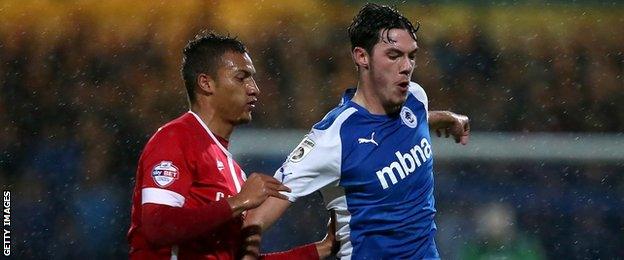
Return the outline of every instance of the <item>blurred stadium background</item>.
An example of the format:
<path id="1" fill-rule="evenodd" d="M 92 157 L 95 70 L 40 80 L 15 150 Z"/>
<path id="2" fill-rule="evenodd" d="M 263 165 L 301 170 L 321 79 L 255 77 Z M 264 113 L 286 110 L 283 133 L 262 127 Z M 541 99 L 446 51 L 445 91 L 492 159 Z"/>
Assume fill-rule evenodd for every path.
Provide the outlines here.
<path id="1" fill-rule="evenodd" d="M 364 1 L 119 1 L 0 1 L 0 179 L 3 189 L 11 190 L 13 255 L 21 259 L 126 258 L 128 248 L 126 240 L 136 162 L 144 144 L 159 126 L 187 110 L 185 91 L 178 72 L 183 45 L 203 27 L 238 36 L 247 44 L 259 72 L 257 79 L 263 95 L 253 123 L 235 133 L 231 148 L 246 171 L 274 172 L 307 129 L 337 103 L 342 90 L 356 83 L 345 29 Z M 435 138 L 438 244 L 444 259 L 624 259 L 624 5 L 615 2 L 581 1 L 489 1 L 449 1 L 381 2 L 396 5 L 407 17 L 420 21 L 418 62 L 414 77 L 428 92 L 431 109 L 448 109 L 470 115 L 474 134 L 469 147 L 457 147 L 448 140 Z M 324 235 L 326 216 L 318 194 L 297 202 L 264 239 L 265 250 L 278 250 L 319 239 Z"/>

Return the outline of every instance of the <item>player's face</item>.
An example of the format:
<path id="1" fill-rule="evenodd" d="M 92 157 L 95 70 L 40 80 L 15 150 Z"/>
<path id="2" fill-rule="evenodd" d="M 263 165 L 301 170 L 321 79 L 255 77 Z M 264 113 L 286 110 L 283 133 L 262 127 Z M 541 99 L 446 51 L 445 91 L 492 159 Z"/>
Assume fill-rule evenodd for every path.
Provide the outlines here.
<path id="1" fill-rule="evenodd" d="M 221 58 L 222 63 L 217 72 L 217 77 L 214 95 L 215 108 L 218 116 L 222 117 L 222 119 L 234 125 L 248 123 L 252 118 L 251 112 L 255 108 L 258 98 L 260 92 L 253 77 L 256 72 L 251 59 L 247 53 L 227 52 Z"/>
<path id="2" fill-rule="evenodd" d="M 401 29 L 392 29 L 387 32 L 387 37 L 384 29 L 380 33 L 380 41 L 373 47 L 370 64 L 370 68 L 374 89 L 383 106 L 392 109 L 389 111 L 397 111 L 403 104 L 407 97 L 409 83 L 415 66 L 415 55 L 418 48 L 417 42 L 412 38 L 407 30 Z"/>

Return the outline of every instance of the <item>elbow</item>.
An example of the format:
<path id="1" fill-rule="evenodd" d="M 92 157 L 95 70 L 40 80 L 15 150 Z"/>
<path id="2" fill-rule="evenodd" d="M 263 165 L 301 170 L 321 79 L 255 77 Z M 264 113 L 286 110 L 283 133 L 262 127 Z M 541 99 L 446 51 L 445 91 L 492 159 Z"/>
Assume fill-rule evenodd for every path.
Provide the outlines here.
<path id="1" fill-rule="evenodd" d="M 151 205 L 147 204 L 143 206 L 142 219 L 142 231 L 145 236 L 147 241 L 151 244 L 157 246 L 164 246 L 173 245 L 175 242 L 174 236 L 167 227 L 166 222 L 163 218 L 164 213 L 162 212 L 166 210 L 166 206 L 158 205 Z"/>

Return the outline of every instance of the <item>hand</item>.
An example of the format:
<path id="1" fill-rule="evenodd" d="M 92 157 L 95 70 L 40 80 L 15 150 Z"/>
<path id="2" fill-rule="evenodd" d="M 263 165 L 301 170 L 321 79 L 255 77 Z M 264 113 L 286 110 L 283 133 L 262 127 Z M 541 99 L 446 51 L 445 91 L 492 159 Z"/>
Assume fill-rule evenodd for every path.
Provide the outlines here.
<path id="1" fill-rule="evenodd" d="M 242 250 L 241 255 L 242 255 L 241 259 L 245 260 L 249 260 L 256 259 L 260 258 L 261 231 L 259 226 L 247 226 L 242 229 L 241 235 L 243 239 L 242 244 Z"/>
<path id="2" fill-rule="evenodd" d="M 255 260 L 259 258 L 260 257 L 249 255 L 245 255 L 241 257 L 241 260 Z"/>
<path id="3" fill-rule="evenodd" d="M 340 248 L 340 242 L 336 240 L 335 234 L 336 232 L 336 218 L 334 210 L 330 210 L 330 218 L 328 222 L 327 229 L 327 233 L 325 237 L 320 241 L 315 243 L 319 257 L 319 259 L 323 259 L 336 254 Z"/>
<path id="4" fill-rule="evenodd" d="M 469 119 L 467 116 L 453 113 L 449 111 L 431 111 L 429 120 L 430 122 L 430 126 L 435 130 L 438 137 L 442 137 L 442 131 L 447 139 L 451 135 L 453 136 L 456 143 L 460 143 L 464 145 L 468 144 L 470 131 Z"/>
<path id="5" fill-rule="evenodd" d="M 278 192 L 283 191 L 290 192 L 291 190 L 274 178 L 263 174 L 253 173 L 250 176 L 242 187 L 240 192 L 236 195 L 227 199 L 232 209 L 234 215 L 238 215 L 243 211 L 255 208 L 261 204 L 270 196 L 286 200 L 288 199 L 288 197 Z"/>

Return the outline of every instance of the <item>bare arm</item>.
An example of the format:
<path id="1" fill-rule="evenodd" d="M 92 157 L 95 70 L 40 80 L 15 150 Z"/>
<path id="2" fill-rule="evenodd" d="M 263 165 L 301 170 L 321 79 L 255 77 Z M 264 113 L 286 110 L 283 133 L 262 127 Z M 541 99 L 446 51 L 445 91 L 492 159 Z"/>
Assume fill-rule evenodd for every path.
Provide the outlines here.
<path id="1" fill-rule="evenodd" d="M 247 212 L 243 228 L 251 226 L 255 226 L 261 229 L 259 231 L 263 231 L 269 228 L 286 210 L 290 206 L 291 202 L 287 200 L 279 199 L 273 197 L 269 197 L 258 207 Z"/>
<path id="2" fill-rule="evenodd" d="M 243 185 L 240 192 L 234 196 L 227 199 L 232 211 L 232 215 L 236 216 L 242 213 L 243 211 L 256 208 L 269 198 L 271 198 L 289 203 L 286 196 L 278 192 L 281 191 L 290 191 L 290 189 L 274 178 L 263 174 L 252 173 L 245 183 Z"/>
<path id="3" fill-rule="evenodd" d="M 464 145 L 468 143 L 469 138 L 470 130 L 469 120 L 467 116 L 458 114 L 448 111 L 428 111 L 428 117 L 429 125 L 431 130 L 435 130 L 438 137 L 442 137 L 442 130 L 447 138 L 451 135 L 454 137 L 456 143 L 460 143 Z"/>

